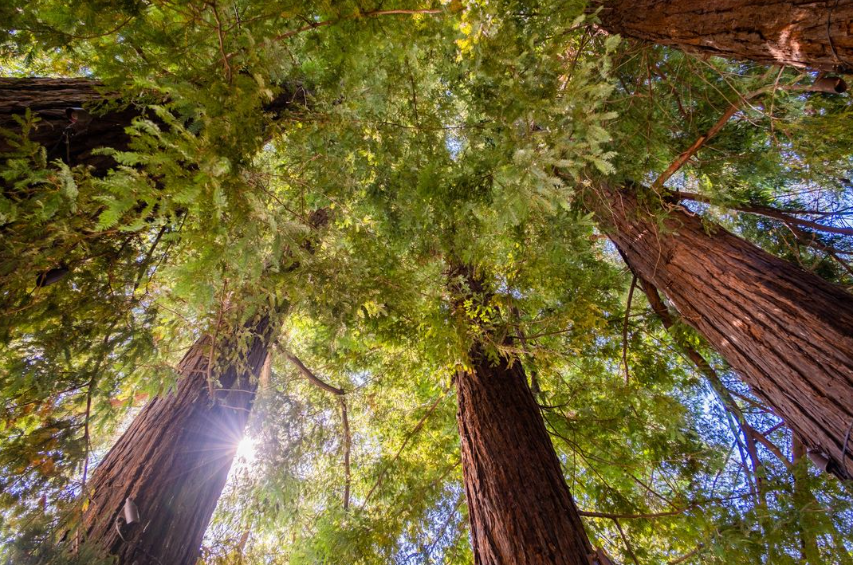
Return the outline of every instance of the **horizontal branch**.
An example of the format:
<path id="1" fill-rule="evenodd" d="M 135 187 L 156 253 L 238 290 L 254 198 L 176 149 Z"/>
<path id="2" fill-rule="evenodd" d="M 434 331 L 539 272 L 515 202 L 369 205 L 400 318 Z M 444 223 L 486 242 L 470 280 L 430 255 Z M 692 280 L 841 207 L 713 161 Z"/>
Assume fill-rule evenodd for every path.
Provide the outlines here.
<path id="1" fill-rule="evenodd" d="M 688 507 L 683 509 L 657 513 L 622 514 L 587 511 L 578 511 L 580 516 L 615 520 L 620 519 L 647 519 L 680 515 L 691 508 Z"/>

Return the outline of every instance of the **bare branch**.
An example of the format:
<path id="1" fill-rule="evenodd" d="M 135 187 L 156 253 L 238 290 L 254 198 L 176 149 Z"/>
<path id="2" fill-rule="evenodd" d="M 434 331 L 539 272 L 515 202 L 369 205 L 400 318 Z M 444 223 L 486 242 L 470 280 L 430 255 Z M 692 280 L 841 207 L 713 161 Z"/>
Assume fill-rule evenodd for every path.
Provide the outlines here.
<path id="1" fill-rule="evenodd" d="M 346 401 L 346 395 L 344 390 L 333 386 L 327 383 L 315 375 L 312 371 L 307 368 L 301 360 L 289 352 L 285 352 L 285 357 L 296 366 L 302 375 L 306 377 L 309 382 L 321 389 L 331 393 L 338 397 L 341 413 L 341 419 L 342 423 L 344 444 L 343 443 L 344 472 L 345 478 L 343 504 L 344 510 L 348 510 L 350 501 L 351 487 L 351 448 L 352 440 L 348 417 L 348 413 Z"/>
<path id="2" fill-rule="evenodd" d="M 631 284 L 627 300 L 622 336 L 623 340 L 622 359 L 625 375 L 625 384 L 628 385 L 630 378 L 629 367 L 627 358 L 628 340 L 628 324 L 632 300 L 637 281 L 637 277 L 634 273 Z"/>
<path id="3" fill-rule="evenodd" d="M 334 387 L 322 380 L 318 377 L 302 363 L 302 361 L 294 355 L 286 351 L 285 353 L 286 358 L 297 367 L 301 374 L 307 378 L 309 382 L 326 391 L 338 396 L 342 396 L 346 393 L 342 389 Z"/>
<path id="4" fill-rule="evenodd" d="M 779 90 L 802 92 L 816 91 L 814 85 L 799 85 L 795 84 L 781 85 L 771 84 L 741 96 L 738 100 L 731 104 L 720 118 L 706 133 L 702 135 L 667 168 L 652 185 L 652 189 L 658 190 L 679 170 L 712 138 L 717 135 L 728 122 L 743 106 L 753 99 L 768 92 Z"/>
<path id="5" fill-rule="evenodd" d="M 813 221 L 795 217 L 790 214 L 795 213 L 812 213 L 803 211 L 785 211 L 766 206 L 756 205 L 719 204 L 713 201 L 709 198 L 703 195 L 692 193 L 675 191 L 671 193 L 679 199 L 699 202 L 722 206 L 732 210 L 763 216 L 779 220 L 787 224 L 792 224 L 828 233 L 832 233 L 844 235 L 853 235 L 853 228 L 832 226 L 821 224 Z"/>

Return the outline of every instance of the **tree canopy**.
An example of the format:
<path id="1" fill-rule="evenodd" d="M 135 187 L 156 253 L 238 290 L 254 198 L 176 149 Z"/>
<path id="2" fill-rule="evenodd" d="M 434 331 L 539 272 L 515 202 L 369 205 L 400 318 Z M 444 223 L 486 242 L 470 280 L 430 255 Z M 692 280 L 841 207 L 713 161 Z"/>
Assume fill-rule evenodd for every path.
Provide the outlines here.
<path id="1" fill-rule="evenodd" d="M 178 362 L 196 338 L 218 336 L 281 304 L 280 327 L 239 454 L 203 545 L 202 563 L 472 563 L 452 379 L 468 365 L 472 343 L 486 343 L 487 355 L 523 364 L 590 538 L 618 563 L 851 563 L 853 507 L 848 485 L 812 466 L 775 412 L 681 319 L 663 320 L 583 199 L 602 182 L 636 187 L 644 200 L 692 213 L 840 286 L 851 289 L 851 98 L 811 89 L 819 73 L 695 55 L 623 39 L 600 28 L 597 8 L 580 1 L 325 2 L 186 0 L 9 0 L 0 5 L 0 75 L 82 79 L 100 100 L 80 108 L 79 131 L 47 129 L 35 110 L 20 113 L 6 130 L 0 169 L 0 381 L 0 555 L 10 563 L 92 563 L 87 551 L 66 552 L 87 502 L 86 479 L 142 405 L 176 387 Z M 71 156 L 88 120 L 113 113 L 127 114 L 127 142 Z M 484 283 L 472 290 L 457 267 L 465 265 Z M 29 140 L 40 127 L 50 144 Z M 231 361 L 210 354 L 215 367 Z"/>

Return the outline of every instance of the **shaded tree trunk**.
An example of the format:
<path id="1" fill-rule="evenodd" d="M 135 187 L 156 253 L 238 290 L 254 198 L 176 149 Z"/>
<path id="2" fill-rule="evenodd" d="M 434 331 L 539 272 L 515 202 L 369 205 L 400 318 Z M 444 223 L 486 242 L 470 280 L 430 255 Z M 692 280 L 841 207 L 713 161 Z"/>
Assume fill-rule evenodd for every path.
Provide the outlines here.
<path id="1" fill-rule="evenodd" d="M 130 139 L 124 130 L 139 113 L 133 106 L 99 114 L 96 110 L 97 105 L 109 99 L 109 95 L 103 93 L 103 85 L 90 79 L 62 78 L 0 78 L 0 128 L 12 131 L 20 131 L 20 126 L 13 116 L 22 116 L 28 108 L 40 120 L 29 138 L 47 147 L 49 160 L 60 159 L 71 165 L 85 164 L 94 167 L 96 171 L 104 171 L 114 164 L 109 156 L 92 154 L 97 147 L 109 147 L 119 150 L 125 150 Z M 11 152 L 13 148 L 5 137 L 0 136 L 0 154 Z M 93 112 L 72 114 L 72 108 L 85 108 Z"/>
<path id="2" fill-rule="evenodd" d="M 98 466 L 87 489 L 91 498 L 82 526 L 86 541 L 116 556 L 120 565 L 193 565 L 198 557 L 202 539 L 223 488 L 251 409 L 259 376 L 274 332 L 268 317 L 263 317 L 251 326 L 247 348 L 239 348 L 235 339 L 219 347 L 225 365 L 212 376 L 218 377 L 218 387 L 208 380 L 208 370 L 212 341 L 208 336 L 198 340 L 185 355 L 179 367 L 181 378 L 174 390 L 156 398 L 144 408 Z M 128 497 L 138 506 L 139 524 L 124 524 L 122 511 Z"/>
<path id="3" fill-rule="evenodd" d="M 828 471 L 846 478 L 846 467 L 853 458 L 851 447 L 845 444 L 853 419 L 853 296 L 838 287 L 771 254 L 715 225 L 709 232 L 699 217 L 675 208 L 661 221 L 662 212 L 656 215 L 631 192 L 602 185 L 584 196 L 586 205 L 594 211 L 602 227 L 638 275 L 662 290 L 687 323 L 694 327 L 803 440 L 810 450 L 829 459 Z"/>
<path id="4" fill-rule="evenodd" d="M 117 104 L 117 94 L 111 93 L 98 81 L 83 78 L 0 78 L 0 128 L 19 133 L 20 126 L 13 116 L 22 116 L 28 109 L 41 120 L 29 138 L 47 147 L 49 160 L 61 159 L 70 165 L 89 165 L 96 174 L 104 174 L 115 164 L 110 156 L 93 154 L 95 149 L 105 147 L 120 150 L 126 150 L 131 137 L 124 131 L 143 110 L 132 104 Z M 307 105 L 307 94 L 300 84 L 285 84 L 278 96 L 264 105 L 262 110 L 277 117 L 291 107 Z M 0 136 L 0 155 L 11 152 L 13 148 L 4 136 Z M 105 111 L 105 101 L 116 101 L 114 110 Z M 73 112 L 73 108 L 84 108 L 83 112 Z"/>
<path id="5" fill-rule="evenodd" d="M 704 55 L 712 55 L 762 63 L 844 72 L 853 71 L 853 0 L 606 0 L 599 15 L 605 30 L 628 37 L 657 43 Z"/>

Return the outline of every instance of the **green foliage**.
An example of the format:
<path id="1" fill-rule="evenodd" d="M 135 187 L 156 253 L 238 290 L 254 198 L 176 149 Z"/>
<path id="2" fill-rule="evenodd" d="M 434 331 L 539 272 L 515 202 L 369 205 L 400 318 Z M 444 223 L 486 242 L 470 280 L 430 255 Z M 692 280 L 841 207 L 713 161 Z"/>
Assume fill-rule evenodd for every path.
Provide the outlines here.
<path id="1" fill-rule="evenodd" d="M 601 178 L 649 184 L 692 142 L 707 131 L 739 96 L 774 84 L 788 87 L 812 78 L 622 42 L 597 30 L 584 2 L 450 2 L 418 7 L 392 2 L 124 2 L 15 0 L 0 7 L 0 21 L 9 34 L 0 48 L 4 73 L 87 74 L 98 78 L 136 110 L 127 150 L 99 149 L 115 163 L 106 175 L 56 160 L 27 138 L 38 117 L 28 112 L 8 136 L 15 150 L 2 156 L 0 208 L 0 397 L 0 533 L 7 562 L 47 562 L 60 523 L 79 512 L 83 466 L 92 468 L 141 404 L 174 384 L 176 363 L 195 338 L 281 304 L 290 306 L 249 426 L 255 456 L 235 466 L 205 542 L 204 563 L 467 563 L 471 562 L 451 379 L 475 342 L 523 364 L 536 383 L 538 401 L 573 494 L 583 511 L 630 518 L 587 517 L 590 538 L 620 561 L 704 563 L 802 563 L 794 529 L 817 540 L 822 561 L 849 563 L 851 500 L 844 488 L 797 463 L 798 485 L 813 497 L 804 507 L 788 466 L 762 447 L 762 479 L 770 503 L 760 505 L 726 410 L 674 344 L 689 342 L 709 359 L 738 397 L 748 420 L 789 458 L 790 435 L 694 334 L 679 325 L 671 337 L 636 294 L 626 319 L 628 275 L 574 196 Z M 776 88 L 752 100 L 667 185 L 702 195 L 715 205 L 695 207 L 767 249 L 844 284 L 850 240 L 805 231 L 822 249 L 784 232 L 777 221 L 730 211 L 732 207 L 818 208 L 840 226 L 849 198 L 849 99 Z M 313 386 L 289 364 L 283 352 L 294 353 L 324 381 L 344 390 L 352 446 L 347 470 L 340 398 Z M 451 274 L 460 263 L 475 269 L 488 291 L 458 304 L 460 280 Z M 307 94 L 283 109 L 273 102 L 296 85 Z M 68 271 L 55 285 L 36 284 L 52 268 Z M 310 219 L 317 209 L 329 213 L 329 225 L 318 231 Z M 343 508 L 348 474 L 351 498 Z"/>

